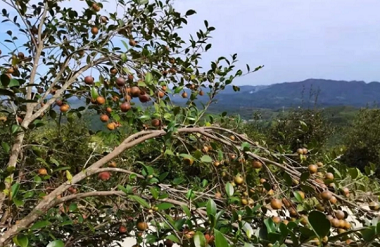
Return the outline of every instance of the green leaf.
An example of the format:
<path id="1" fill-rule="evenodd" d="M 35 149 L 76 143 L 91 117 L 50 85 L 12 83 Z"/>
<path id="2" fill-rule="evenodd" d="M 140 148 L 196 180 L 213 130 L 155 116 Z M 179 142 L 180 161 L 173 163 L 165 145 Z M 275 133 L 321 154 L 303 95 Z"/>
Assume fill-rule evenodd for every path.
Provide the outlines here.
<path id="1" fill-rule="evenodd" d="M 153 78 L 153 77 L 151 73 L 147 73 L 145 77 L 145 83 L 148 85 L 152 82 Z"/>
<path id="2" fill-rule="evenodd" d="M 164 210 L 169 209 L 173 207 L 174 207 L 174 205 L 170 203 L 164 203 L 166 202 L 162 203 L 161 203 L 157 205 L 158 209 L 160 210 Z"/>
<path id="3" fill-rule="evenodd" d="M 30 229 L 33 230 L 40 229 L 47 226 L 51 225 L 52 224 L 48 221 L 39 221 L 35 223 L 35 225 L 34 223 Z"/>
<path id="4" fill-rule="evenodd" d="M 91 87 L 91 92 L 90 90 L 91 94 L 91 97 L 94 101 L 99 95 L 97 89 L 95 87 Z"/>
<path id="5" fill-rule="evenodd" d="M 249 151 L 250 149 L 250 144 L 246 142 L 243 142 L 241 145 L 241 149 L 244 151 Z"/>
<path id="6" fill-rule="evenodd" d="M 215 242 L 215 246 L 218 247 L 228 247 L 230 246 L 227 241 L 223 234 L 219 231 L 215 229 L 214 230 Z"/>
<path id="7" fill-rule="evenodd" d="M 1 144 L 3 149 L 6 154 L 9 154 L 10 148 L 9 144 L 5 142 L 2 142 Z"/>
<path id="8" fill-rule="evenodd" d="M 303 182 L 307 180 L 310 176 L 310 173 L 309 172 L 305 172 L 301 175 L 300 180 L 302 182 Z"/>
<path id="9" fill-rule="evenodd" d="M 120 41 L 122 42 L 126 49 L 127 51 L 129 48 L 127 44 L 124 40 L 123 40 Z"/>
<path id="10" fill-rule="evenodd" d="M 330 222 L 322 212 L 316 211 L 311 211 L 308 216 L 308 220 L 313 229 L 317 235 L 321 238 L 325 237 L 330 231 L 331 226 Z"/>
<path id="11" fill-rule="evenodd" d="M 13 238 L 13 240 L 17 246 L 24 247 L 28 247 L 29 241 L 27 237 L 23 235 L 18 235 L 20 236 L 15 236 L 17 237 Z"/>
<path id="12" fill-rule="evenodd" d="M 229 197 L 233 196 L 234 192 L 234 189 L 231 183 L 227 182 L 225 186 L 225 188 L 226 192 Z"/>
<path id="13" fill-rule="evenodd" d="M 203 155 L 200 160 L 202 161 L 200 162 L 207 163 L 212 163 L 213 162 L 212 158 L 208 155 Z"/>
<path id="14" fill-rule="evenodd" d="M 9 87 L 20 86 L 20 84 L 18 80 L 12 78 L 10 81 L 9 86 L 8 84 Z"/>
<path id="15" fill-rule="evenodd" d="M 249 240 L 254 232 L 252 227 L 249 223 L 245 222 L 243 224 L 242 230 L 243 229 L 246 234 L 246 235 L 248 238 Z"/>
<path id="16" fill-rule="evenodd" d="M 51 242 L 45 247 L 64 247 L 65 245 L 63 241 L 61 240 L 56 240 Z"/>
<path id="17" fill-rule="evenodd" d="M 12 125 L 11 132 L 13 134 L 14 134 L 21 129 L 21 127 L 17 125 Z"/>
<path id="18" fill-rule="evenodd" d="M 217 209 L 216 206 L 215 202 L 211 199 L 209 199 L 206 206 L 208 216 L 209 215 L 215 216 L 216 214 Z"/>
<path id="19" fill-rule="evenodd" d="M 369 242 L 373 240 L 376 234 L 375 229 L 374 227 L 368 227 L 368 228 L 361 231 L 363 238 L 366 242 Z"/>
<path id="20" fill-rule="evenodd" d="M 182 208 L 186 215 L 186 216 L 190 218 L 191 217 L 191 213 L 189 209 L 186 205 L 181 205 Z"/>
<path id="21" fill-rule="evenodd" d="M 55 159 L 53 158 L 51 158 L 49 159 L 51 163 L 56 164 L 54 165 L 59 166 L 59 162 Z"/>
<path id="22" fill-rule="evenodd" d="M 296 191 L 293 192 L 295 199 L 298 201 L 296 202 L 302 203 L 303 201 L 303 199 L 300 194 Z"/>
<path id="23" fill-rule="evenodd" d="M 136 201 L 137 202 L 141 205 L 147 208 L 150 208 L 150 206 L 148 202 L 142 198 L 138 196 L 134 195 L 131 195 L 127 197 L 129 198 Z"/>
<path id="24" fill-rule="evenodd" d="M 4 88 L 8 87 L 9 83 L 10 83 L 10 79 L 6 74 L 2 74 L 0 77 L 0 80 L 1 84 Z"/>
<path id="25" fill-rule="evenodd" d="M 16 183 L 12 185 L 11 190 L 11 199 L 15 197 L 16 197 L 17 194 L 19 190 L 20 186 L 20 184 L 18 183 Z"/>
<path id="26" fill-rule="evenodd" d="M 11 91 L 6 89 L 1 89 L 0 87 L 0 95 L 4 95 L 12 97 L 15 96 L 15 93 Z"/>
<path id="27" fill-rule="evenodd" d="M 167 239 L 171 240 L 176 243 L 180 243 L 181 242 L 175 235 L 171 234 L 171 235 L 166 236 L 166 240 Z"/>
<path id="28" fill-rule="evenodd" d="M 359 174 L 359 170 L 356 168 L 350 168 L 348 171 L 350 175 L 352 178 L 352 179 L 356 179 L 357 178 Z"/>
<path id="29" fill-rule="evenodd" d="M 187 11 L 185 15 L 188 16 L 195 14 L 196 12 L 197 11 L 191 9 Z"/>
<path id="30" fill-rule="evenodd" d="M 206 241 L 205 237 L 203 233 L 199 231 L 197 231 L 194 236 L 194 243 L 195 247 L 206 247 Z"/>
<path id="31" fill-rule="evenodd" d="M 268 234 L 276 231 L 276 227 L 272 219 L 270 218 L 268 218 L 264 220 L 264 223 L 266 226 Z"/>

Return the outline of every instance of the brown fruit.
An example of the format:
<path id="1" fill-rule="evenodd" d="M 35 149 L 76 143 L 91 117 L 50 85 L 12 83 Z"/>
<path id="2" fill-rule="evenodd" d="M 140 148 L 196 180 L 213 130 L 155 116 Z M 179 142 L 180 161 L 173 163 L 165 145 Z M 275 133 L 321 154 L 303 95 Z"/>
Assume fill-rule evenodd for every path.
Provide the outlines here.
<path id="1" fill-rule="evenodd" d="M 308 166 L 308 169 L 311 174 L 313 174 L 317 173 L 318 169 L 318 166 L 313 164 L 312 164 Z"/>
<path id="2" fill-rule="evenodd" d="M 23 121 L 24 120 L 20 117 L 18 115 L 16 119 L 17 123 L 21 124 Z"/>
<path id="3" fill-rule="evenodd" d="M 63 104 L 62 100 L 57 99 L 55 103 L 56 103 L 57 106 L 62 106 Z"/>
<path id="4" fill-rule="evenodd" d="M 68 104 L 64 104 L 60 107 L 60 111 L 63 112 L 67 112 L 69 109 L 69 105 Z"/>
<path id="5" fill-rule="evenodd" d="M 112 112 L 112 108 L 111 107 L 107 107 L 106 110 L 109 114 L 110 113 Z"/>
<path id="6" fill-rule="evenodd" d="M 44 93 L 44 92 L 43 88 L 39 87 L 38 89 L 37 87 L 37 92 L 40 94 Z"/>
<path id="7" fill-rule="evenodd" d="M 144 93 L 145 94 L 140 94 L 139 97 L 140 102 L 145 103 L 149 101 L 150 101 L 150 99 L 149 95 Z"/>
<path id="8" fill-rule="evenodd" d="M 342 220 L 345 218 L 345 213 L 343 211 L 339 210 L 338 210 L 336 211 L 335 212 L 335 216 L 337 219 Z"/>
<path id="9" fill-rule="evenodd" d="M 204 93 L 201 89 L 199 92 L 200 97 L 201 96 L 205 95 L 204 94 Z"/>
<path id="10" fill-rule="evenodd" d="M 132 100 L 130 99 L 132 99 L 130 95 L 126 94 L 128 95 L 125 95 L 124 99 L 128 102 Z"/>
<path id="11" fill-rule="evenodd" d="M 327 219 L 331 222 L 334 218 L 332 215 L 327 215 L 326 218 Z"/>
<path id="12" fill-rule="evenodd" d="M 277 216 L 273 216 L 272 219 L 273 222 L 277 224 L 279 224 L 281 222 L 281 218 Z"/>
<path id="13" fill-rule="evenodd" d="M 298 215 L 298 213 L 294 207 L 291 207 L 289 210 L 289 215 L 292 217 L 297 217 Z"/>
<path id="14" fill-rule="evenodd" d="M 257 160 L 254 160 L 252 164 L 253 168 L 258 169 L 262 168 L 262 164 L 263 165 L 261 161 Z"/>
<path id="15" fill-rule="evenodd" d="M 242 205 L 247 205 L 248 204 L 248 200 L 244 198 L 242 198 L 241 201 Z"/>
<path id="16" fill-rule="evenodd" d="M 218 199 L 219 199 L 223 196 L 222 195 L 220 192 L 216 192 L 215 194 L 215 198 Z"/>
<path id="17" fill-rule="evenodd" d="M 315 164 L 319 167 L 323 167 L 323 163 L 322 162 L 318 162 Z"/>
<path id="18" fill-rule="evenodd" d="M 191 166 L 194 162 L 194 160 L 190 158 L 184 158 L 184 163 L 187 165 Z"/>
<path id="19" fill-rule="evenodd" d="M 348 230 L 349 229 L 351 228 L 351 224 L 347 221 L 344 221 L 344 223 L 343 228 Z"/>
<path id="20" fill-rule="evenodd" d="M 334 196 L 332 196 L 329 201 L 331 202 L 329 203 L 336 204 L 337 202 L 337 198 Z"/>
<path id="21" fill-rule="evenodd" d="M 153 119 L 151 122 L 152 126 L 157 127 L 159 127 L 161 124 L 161 120 L 157 119 Z"/>
<path id="22" fill-rule="evenodd" d="M 98 178 L 102 180 L 103 181 L 105 181 L 109 180 L 111 176 L 110 172 L 106 172 L 108 171 L 104 172 L 101 172 L 98 174 Z"/>
<path id="23" fill-rule="evenodd" d="M 8 68 L 8 69 L 6 73 L 13 74 L 15 71 L 13 67 L 12 67 Z"/>
<path id="24" fill-rule="evenodd" d="M 322 199 L 326 200 L 330 200 L 333 196 L 333 195 L 330 191 L 326 190 L 322 192 L 321 191 L 320 195 Z"/>
<path id="25" fill-rule="evenodd" d="M 117 73 L 117 69 L 116 68 L 112 68 L 111 67 L 110 72 L 112 75 L 116 75 Z"/>
<path id="26" fill-rule="evenodd" d="M 122 233 L 126 233 L 127 232 L 127 228 L 125 226 L 121 225 L 119 228 L 119 232 Z"/>
<path id="27" fill-rule="evenodd" d="M 116 124 L 113 122 L 108 124 L 107 123 L 107 128 L 110 130 L 114 130 L 116 128 Z"/>
<path id="28" fill-rule="evenodd" d="M 272 199 L 270 204 L 272 208 L 273 209 L 275 210 L 283 208 L 282 207 L 282 201 L 278 199 L 274 199 L 276 198 Z"/>
<path id="29" fill-rule="evenodd" d="M 84 82 L 89 85 L 93 84 L 94 80 L 95 79 L 91 76 L 87 76 L 84 78 Z"/>
<path id="30" fill-rule="evenodd" d="M 162 91 L 158 91 L 157 94 L 157 95 L 159 98 L 163 98 L 165 95 L 166 94 Z"/>
<path id="31" fill-rule="evenodd" d="M 166 85 L 162 85 L 161 89 L 163 89 L 161 90 L 165 92 L 167 90 L 167 86 Z"/>
<path id="32" fill-rule="evenodd" d="M 144 231 L 148 229 L 148 224 L 145 222 L 138 222 L 137 225 L 137 229 L 140 231 Z"/>
<path id="33" fill-rule="evenodd" d="M 101 105 L 105 104 L 106 101 L 104 97 L 100 96 L 99 95 L 96 99 L 96 102 Z"/>
<path id="34" fill-rule="evenodd" d="M 171 247 L 175 244 L 174 243 L 172 240 L 168 239 L 166 239 L 164 243 L 165 245 L 165 247 Z"/>
<path id="35" fill-rule="evenodd" d="M 297 151 L 297 153 L 301 155 L 302 153 L 303 155 L 303 149 L 302 148 L 298 148 Z"/>
<path id="36" fill-rule="evenodd" d="M 18 54 L 18 58 L 23 59 L 25 58 L 25 56 L 23 52 L 19 52 Z"/>
<path id="37" fill-rule="evenodd" d="M 100 11 L 101 7 L 96 3 L 93 3 L 92 5 L 92 9 L 97 12 Z"/>
<path id="38" fill-rule="evenodd" d="M 134 77 L 133 74 L 128 74 L 128 79 L 129 81 L 133 81 Z"/>
<path id="39" fill-rule="evenodd" d="M 205 146 L 202 148 L 202 152 L 207 153 L 208 153 L 209 150 L 207 146 Z"/>
<path id="40" fill-rule="evenodd" d="M 97 35 L 99 32 L 99 31 L 98 27 L 94 26 L 91 28 L 91 32 L 93 35 Z"/>
<path id="41" fill-rule="evenodd" d="M 286 208 L 290 208 L 291 206 L 291 202 L 286 198 L 282 198 L 282 202 Z"/>
<path id="42" fill-rule="evenodd" d="M 204 235 L 204 236 L 206 240 L 207 244 L 212 244 L 214 240 L 214 236 L 207 233 Z"/>
<path id="43" fill-rule="evenodd" d="M 301 153 L 305 155 L 309 152 L 308 151 L 306 148 L 302 148 L 302 152 L 304 153 Z"/>
<path id="44" fill-rule="evenodd" d="M 115 161 L 111 161 L 108 166 L 113 168 L 117 167 L 117 165 Z"/>
<path id="45" fill-rule="evenodd" d="M 130 88 L 130 93 L 132 97 L 139 97 L 139 96 L 141 92 L 142 91 L 138 88 L 140 87 L 134 86 Z"/>
<path id="46" fill-rule="evenodd" d="M 235 141 L 235 136 L 233 135 L 231 135 L 230 138 L 232 141 Z"/>
<path id="47" fill-rule="evenodd" d="M 120 107 L 120 108 L 122 112 L 126 112 L 130 110 L 131 108 L 131 107 L 130 103 L 126 102 L 125 102 L 121 104 Z"/>
<path id="48" fill-rule="evenodd" d="M 215 167 L 218 167 L 220 164 L 220 162 L 218 161 L 216 161 L 213 163 Z"/>
<path id="49" fill-rule="evenodd" d="M 242 176 L 240 175 L 236 175 L 234 178 L 234 182 L 238 185 L 239 185 L 243 184 L 244 180 Z"/>
<path id="50" fill-rule="evenodd" d="M 116 84 L 121 87 L 125 85 L 125 79 L 122 77 L 118 77 L 116 80 Z"/>
<path id="51" fill-rule="evenodd" d="M 347 197 L 349 194 L 349 189 L 347 188 L 342 188 L 341 190 L 343 194 Z"/>
<path id="52" fill-rule="evenodd" d="M 187 98 L 188 96 L 189 95 L 185 92 L 183 92 L 181 96 L 183 97 L 181 98 Z"/>
<path id="53" fill-rule="evenodd" d="M 77 193 L 77 189 L 74 187 L 70 187 L 68 190 L 70 193 L 75 194 Z"/>
<path id="54" fill-rule="evenodd" d="M 300 223 L 305 226 L 308 224 L 308 220 L 306 216 L 305 215 L 301 215 Z"/>
<path id="55" fill-rule="evenodd" d="M 340 226 L 340 221 L 338 219 L 334 218 L 330 221 L 331 223 L 331 225 L 335 228 L 339 228 Z"/>
<path id="56" fill-rule="evenodd" d="M 329 180 L 333 180 L 334 179 L 334 175 L 331 173 L 326 173 L 325 178 Z"/>
<path id="57" fill-rule="evenodd" d="M 41 168 L 38 170 L 38 174 L 41 175 L 47 175 L 48 174 L 46 169 L 45 168 Z"/>
<path id="58" fill-rule="evenodd" d="M 266 181 L 266 179 L 262 178 L 260 180 L 261 185 L 262 183 L 263 185 Z"/>
<path id="59" fill-rule="evenodd" d="M 109 17 L 103 16 L 101 18 L 101 22 L 103 23 L 107 23 L 109 19 L 107 18 Z"/>
<path id="60" fill-rule="evenodd" d="M 129 41 L 129 45 L 134 46 L 136 46 L 137 43 L 134 39 L 130 39 Z"/>
<path id="61" fill-rule="evenodd" d="M 104 114 L 103 113 L 100 117 L 100 120 L 103 122 L 108 122 L 109 120 L 109 119 L 108 115 Z"/>

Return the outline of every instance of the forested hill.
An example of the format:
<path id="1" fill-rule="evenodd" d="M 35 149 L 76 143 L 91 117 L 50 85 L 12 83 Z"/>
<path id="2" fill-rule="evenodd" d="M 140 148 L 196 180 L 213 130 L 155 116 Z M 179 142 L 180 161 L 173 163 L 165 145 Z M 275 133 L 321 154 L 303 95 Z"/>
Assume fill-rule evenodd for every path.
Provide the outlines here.
<path id="1" fill-rule="evenodd" d="M 308 79 L 300 82 L 289 82 L 274 84 L 266 86 L 241 86 L 239 92 L 234 92 L 231 87 L 228 88 L 218 96 L 218 103 L 213 107 L 222 108 L 226 107 L 229 108 L 275 108 L 303 106 L 309 106 L 315 103 L 317 97 L 318 106 L 323 107 L 343 105 L 348 106 L 360 107 L 379 102 L 380 100 L 380 82 L 374 82 L 366 83 L 363 81 L 345 81 L 314 79 Z"/>

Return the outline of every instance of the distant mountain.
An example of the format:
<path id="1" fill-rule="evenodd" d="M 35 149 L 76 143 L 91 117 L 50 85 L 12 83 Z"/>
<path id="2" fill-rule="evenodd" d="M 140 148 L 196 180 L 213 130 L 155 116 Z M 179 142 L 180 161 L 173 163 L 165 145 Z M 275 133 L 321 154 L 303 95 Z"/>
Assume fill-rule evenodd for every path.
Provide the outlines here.
<path id="1" fill-rule="evenodd" d="M 253 86 L 240 86 L 240 91 L 235 92 L 230 85 L 216 97 L 217 103 L 212 105 L 209 109 L 215 112 L 227 111 L 231 113 L 236 113 L 244 111 L 249 112 L 253 109 L 261 108 L 274 109 L 303 106 L 302 107 L 313 106 L 317 101 L 317 106 L 321 107 L 338 106 L 344 106 L 361 107 L 375 103 L 380 102 L 380 82 L 374 82 L 366 83 L 363 81 L 343 81 L 319 79 L 309 79 L 299 82 L 288 82 L 269 85 Z M 179 95 L 175 95 L 171 100 L 176 104 L 182 105 L 189 99 L 184 99 Z M 84 104 L 73 97 L 69 102 L 77 106 Z M 207 101 L 207 96 L 199 97 L 198 103 Z M 140 104 L 137 99 L 133 101 Z"/>
<path id="2" fill-rule="evenodd" d="M 248 108 L 281 108 L 283 107 L 312 106 L 316 101 L 318 106 L 322 107 L 335 106 L 349 106 L 360 107 L 380 101 L 380 82 L 374 82 L 366 83 L 363 81 L 344 81 L 317 79 L 309 79 L 299 82 L 289 82 L 274 84 L 266 86 L 241 86 L 239 92 L 233 92 L 232 87 L 217 96 L 218 103 L 212 107 L 217 108 L 235 109 Z"/>

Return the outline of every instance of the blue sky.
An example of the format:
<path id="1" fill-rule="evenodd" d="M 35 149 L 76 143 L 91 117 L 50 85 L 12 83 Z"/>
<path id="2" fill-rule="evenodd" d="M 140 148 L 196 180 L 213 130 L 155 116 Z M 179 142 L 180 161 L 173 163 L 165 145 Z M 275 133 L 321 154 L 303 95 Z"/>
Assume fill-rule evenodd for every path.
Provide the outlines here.
<path id="1" fill-rule="evenodd" d="M 188 26 L 179 32 L 185 37 L 203 27 L 203 22 L 206 18 L 211 25 L 216 27 L 213 36 L 213 47 L 204 57 L 203 66 L 219 56 L 238 53 L 241 67 L 245 68 L 246 62 L 253 67 L 265 64 L 265 68 L 254 74 L 240 79 L 235 82 L 240 85 L 256 85 L 303 80 L 309 78 L 318 78 L 348 80 L 380 81 L 380 16 L 378 12 L 380 5 L 380 0 L 299 0 L 240 0 L 236 1 L 226 0 L 174 0 L 174 6 L 182 12 L 190 8 L 196 10 L 197 14 L 190 17 Z M 115 10 L 114 0 L 110 0 L 106 7 Z M 72 0 L 69 4 L 74 2 L 79 7 L 83 2 Z M 0 36 L 3 37 L 4 33 L 0 31 Z M 4 6 L 0 1 L 0 8 Z M 4 31 L 3 24 L 0 30 Z"/>

